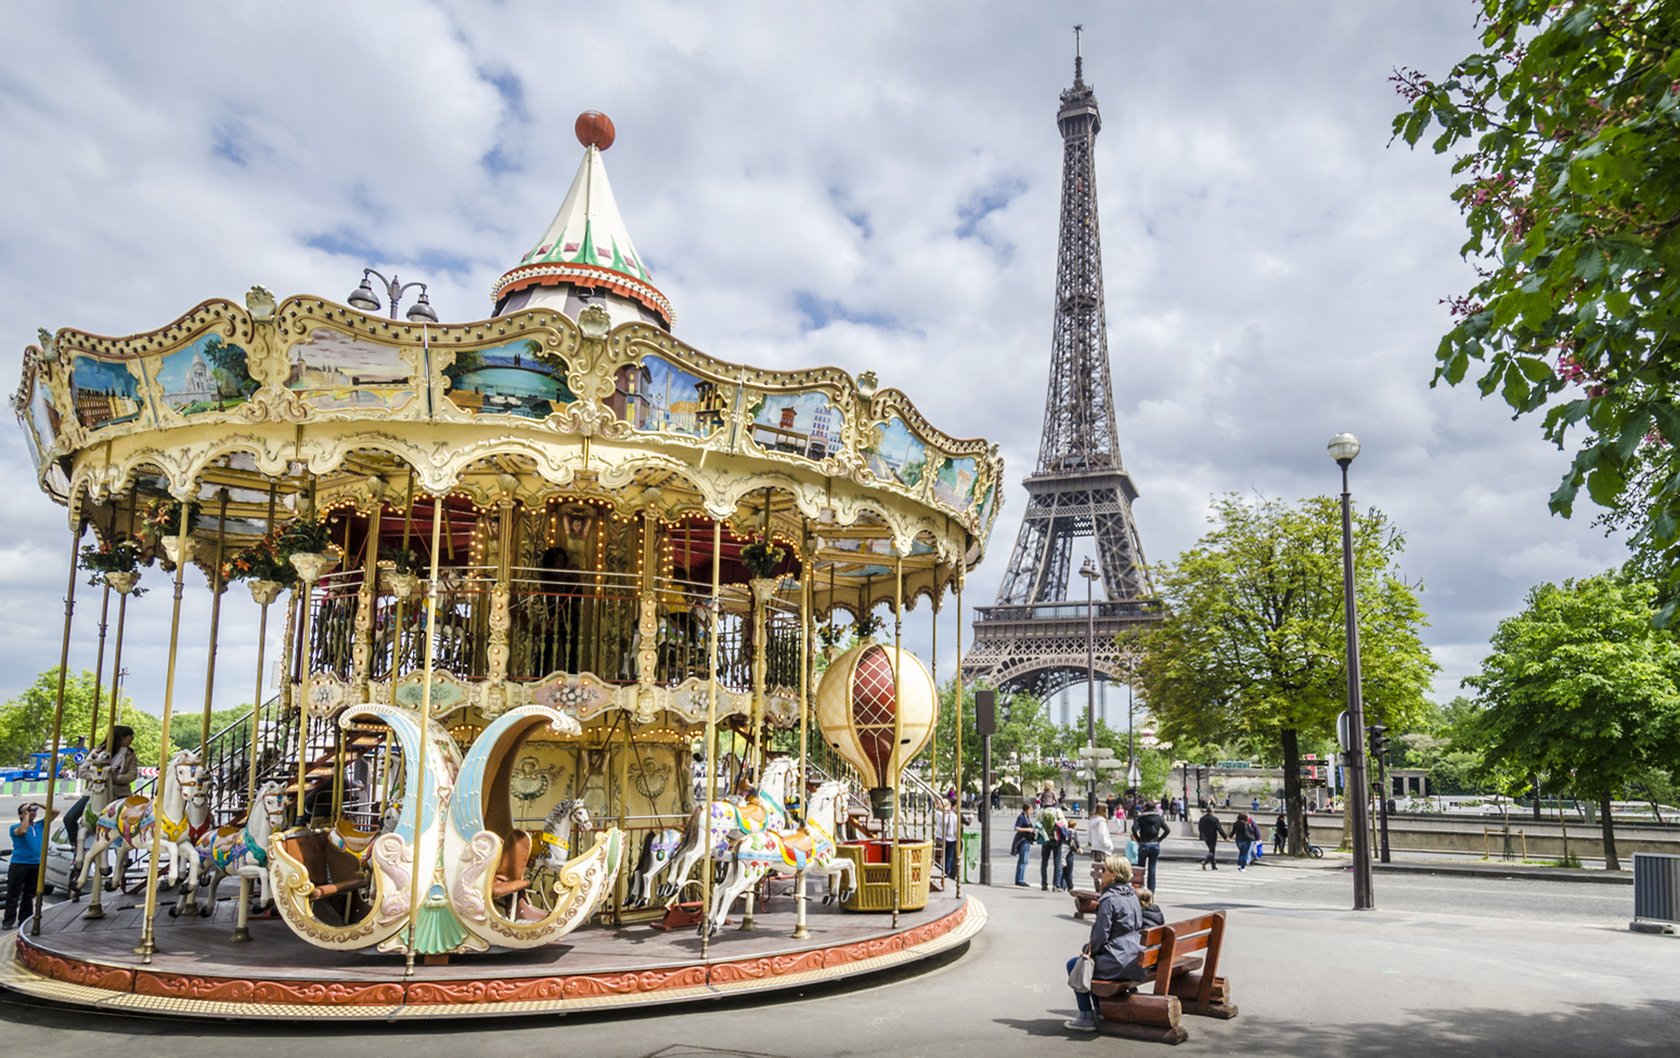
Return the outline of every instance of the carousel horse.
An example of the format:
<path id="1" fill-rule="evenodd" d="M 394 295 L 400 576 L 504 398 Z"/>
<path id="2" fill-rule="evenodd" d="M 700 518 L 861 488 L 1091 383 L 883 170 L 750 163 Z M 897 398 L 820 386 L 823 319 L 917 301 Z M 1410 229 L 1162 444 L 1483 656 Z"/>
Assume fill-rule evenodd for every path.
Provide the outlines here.
<path id="1" fill-rule="evenodd" d="M 815 872 L 825 874 L 829 884 L 823 903 L 848 900 L 857 883 L 852 861 L 839 855 L 835 833 L 840 820 L 838 809 L 845 796 L 844 783 L 828 781 L 812 795 L 806 825 L 794 831 L 760 830 L 748 833 L 734 842 L 728 857 L 724 880 L 715 891 L 709 919 L 712 930 L 720 929 L 736 899 L 753 892 L 760 881 L 772 872 Z M 837 887 L 837 878 L 845 875 L 844 887 Z"/>
<path id="2" fill-rule="evenodd" d="M 112 889 L 122 886 L 130 850 L 152 840 L 154 826 L 159 828 L 160 839 L 169 849 L 169 885 L 179 882 L 178 861 L 175 844 L 187 828 L 186 808 L 188 795 L 198 786 L 202 769 L 197 750 L 185 749 L 176 753 L 160 778 L 160 795 L 156 800 L 138 795 L 109 803 L 96 819 L 97 838 L 89 851 L 75 890 L 76 899 L 107 850 L 114 848 L 116 852 Z M 88 917 L 103 917 L 98 887 L 93 892 Z"/>
<path id="3" fill-rule="evenodd" d="M 219 887 L 223 879 L 234 876 L 257 880 L 259 887 L 258 907 L 268 905 L 272 898 L 269 881 L 267 845 L 271 834 L 283 826 L 287 815 L 288 801 L 279 782 L 269 781 L 258 791 L 254 805 L 244 822 L 222 826 L 206 831 L 196 848 L 202 870 L 208 870 L 208 883 L 190 890 L 184 888 L 172 916 L 194 905 L 199 916 L 210 916 L 214 911 Z M 207 900 L 199 902 L 198 894 L 207 890 Z"/>
<path id="4" fill-rule="evenodd" d="M 544 848 L 543 866 L 555 869 L 562 867 L 572 857 L 572 831 L 588 832 L 593 829 L 588 811 L 581 799 L 561 800 L 550 812 L 536 836 Z"/>
<path id="5" fill-rule="evenodd" d="M 89 753 L 77 768 L 77 778 L 83 782 L 86 800 L 72 852 L 73 858 L 71 876 L 73 889 L 80 877 L 87 850 L 95 839 L 98 817 L 111 800 L 111 754 L 103 748 L 97 748 Z"/>
<path id="6" fill-rule="evenodd" d="M 674 861 L 658 891 L 662 899 L 676 898 L 696 865 L 705 857 L 708 841 L 717 860 L 728 854 L 731 842 L 746 834 L 762 830 L 784 828 L 788 822 L 785 799 L 790 780 L 796 771 L 796 760 L 781 756 L 765 765 L 763 781 L 745 803 L 718 801 L 696 806 L 685 825 L 682 844 L 674 857 Z"/>
<path id="7" fill-rule="evenodd" d="M 198 778 L 184 789 L 183 829 L 176 835 L 172 835 L 170 827 L 164 829 L 164 836 L 169 857 L 171 885 L 179 877 L 179 863 L 185 861 L 187 865 L 187 879 L 179 886 L 178 907 L 180 899 L 189 898 L 198 888 L 201 876 L 201 860 L 198 850 L 199 843 L 214 829 L 211 823 L 211 792 L 209 784 L 201 769 Z"/>
<path id="8" fill-rule="evenodd" d="M 675 853 L 682 843 L 683 833 L 676 829 L 664 829 L 649 832 L 644 840 L 641 852 L 627 892 L 627 907 L 642 907 L 650 903 L 656 892 L 655 883 L 671 864 Z"/>

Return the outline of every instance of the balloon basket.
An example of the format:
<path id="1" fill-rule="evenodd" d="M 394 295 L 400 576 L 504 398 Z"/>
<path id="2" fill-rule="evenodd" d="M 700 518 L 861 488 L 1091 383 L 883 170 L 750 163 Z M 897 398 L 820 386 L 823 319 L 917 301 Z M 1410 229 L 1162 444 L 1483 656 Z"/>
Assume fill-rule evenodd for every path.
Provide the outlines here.
<path id="1" fill-rule="evenodd" d="M 894 907 L 894 868 L 891 842 L 885 839 L 841 844 L 838 849 L 839 855 L 852 861 L 857 881 L 853 895 L 841 905 L 845 910 L 856 912 L 891 912 Z M 900 879 L 899 911 L 919 911 L 928 904 L 931 878 L 932 843 L 928 841 L 900 842 L 897 869 Z"/>

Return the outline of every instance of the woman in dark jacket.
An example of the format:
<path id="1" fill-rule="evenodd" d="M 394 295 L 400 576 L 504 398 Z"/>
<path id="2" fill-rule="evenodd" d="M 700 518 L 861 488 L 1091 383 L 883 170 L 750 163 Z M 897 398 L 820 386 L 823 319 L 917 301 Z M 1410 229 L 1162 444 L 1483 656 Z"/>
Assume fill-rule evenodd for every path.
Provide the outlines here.
<path id="1" fill-rule="evenodd" d="M 1140 902 L 1130 883 L 1133 876 L 1131 864 L 1123 855 L 1113 854 L 1105 859 L 1101 877 L 1102 892 L 1093 923 L 1090 940 L 1083 951 L 1094 959 L 1094 978 L 1098 980 L 1142 981 L 1147 975 L 1139 963 L 1142 947 L 1142 932 L 1146 927 Z M 1077 1031 L 1090 1032 L 1097 1030 L 1097 1021 L 1093 998 L 1089 993 L 1074 992 L 1080 1015 L 1064 1023 L 1067 1028 Z M 1080 956 L 1068 961 L 1067 971 L 1071 973 Z"/>

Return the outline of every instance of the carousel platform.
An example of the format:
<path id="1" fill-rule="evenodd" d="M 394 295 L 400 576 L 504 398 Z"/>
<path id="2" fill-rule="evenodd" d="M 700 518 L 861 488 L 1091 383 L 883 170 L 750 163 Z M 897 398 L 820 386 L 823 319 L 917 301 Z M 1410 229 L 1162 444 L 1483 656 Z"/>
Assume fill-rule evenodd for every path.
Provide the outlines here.
<path id="1" fill-rule="evenodd" d="M 161 911 L 155 928 L 157 951 L 148 966 L 134 952 L 143 911 L 118 900 L 103 920 L 82 920 L 85 904 L 55 904 L 46 910 L 39 936 L 30 936 L 27 926 L 0 939 L 0 986 L 38 999 L 107 1011 L 227 1019 L 290 1019 L 377 1020 L 538 1015 L 636 1008 L 790 989 L 898 968 L 964 945 L 985 925 L 985 906 L 967 894 L 960 901 L 936 895 L 923 911 L 901 913 L 896 931 L 888 915 L 848 913 L 812 902 L 807 910 L 808 939 L 793 941 L 794 903 L 783 897 L 758 912 L 752 932 L 737 929 L 738 915 L 712 940 L 705 960 L 695 930 L 663 932 L 650 925 L 579 928 L 565 942 L 527 951 L 456 957 L 442 965 L 417 965 L 407 978 L 401 956 L 325 951 L 297 939 L 280 920 L 253 919 L 251 943 L 233 943 L 233 905 L 223 900 L 212 917 L 173 919 Z"/>

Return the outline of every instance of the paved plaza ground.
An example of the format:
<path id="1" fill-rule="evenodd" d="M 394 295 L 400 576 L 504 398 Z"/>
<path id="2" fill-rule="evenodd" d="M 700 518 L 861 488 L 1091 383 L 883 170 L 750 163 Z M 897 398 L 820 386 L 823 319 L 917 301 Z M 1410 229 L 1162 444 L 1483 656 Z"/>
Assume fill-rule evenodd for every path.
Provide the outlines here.
<path id="1" fill-rule="evenodd" d="M 1353 913 L 1348 874 L 1334 861 L 1202 872 L 1190 858 L 1163 861 L 1158 886 L 1168 916 L 1227 908 L 1231 922 L 1223 965 L 1242 1015 L 1230 1022 L 1186 1017 L 1191 1036 L 1174 1054 L 1333 1055 L 1522 1055 L 1674 1054 L 1680 1023 L 1680 938 L 1630 934 L 1631 887 L 1435 875 L 1378 875 L 1376 912 Z M 1070 900 L 1037 889 L 1016 889 L 1011 864 L 997 858 L 993 887 L 971 887 L 991 912 L 990 926 L 968 949 L 922 969 L 758 1003 L 734 1001 L 643 1011 L 626 1020 L 594 1015 L 556 1019 L 390 1026 L 234 1025 L 129 1018 L 43 1008 L 0 995 L 3 1038 L 12 1050 L 69 1055 L 118 1052 L 198 1055 L 312 1053 L 326 1032 L 339 1038 L 332 1046 L 424 1058 L 472 1053 L 493 1037 L 497 1053 L 680 1058 L 707 1056 L 1142 1054 L 1166 1049 L 1134 1041 L 1070 1036 L 1060 1026 L 1073 1008 L 1061 966 L 1086 936 L 1087 924 L 1072 920 Z"/>

